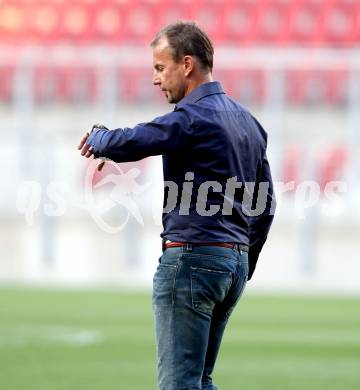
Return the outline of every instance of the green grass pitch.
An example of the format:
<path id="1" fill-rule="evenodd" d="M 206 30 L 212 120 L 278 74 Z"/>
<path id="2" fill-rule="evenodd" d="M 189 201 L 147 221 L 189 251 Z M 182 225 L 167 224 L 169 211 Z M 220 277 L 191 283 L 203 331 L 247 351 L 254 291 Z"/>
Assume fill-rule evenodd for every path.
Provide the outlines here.
<path id="1" fill-rule="evenodd" d="M 156 389 L 154 332 L 150 293 L 135 293 L 116 291 L 90 291 L 1 288 L 0 296 L 0 390 L 147 390 Z M 245 293 L 232 316 L 226 332 L 213 380 L 221 390 L 345 390 L 360 389 L 360 298 L 324 298 L 257 296 Z"/>

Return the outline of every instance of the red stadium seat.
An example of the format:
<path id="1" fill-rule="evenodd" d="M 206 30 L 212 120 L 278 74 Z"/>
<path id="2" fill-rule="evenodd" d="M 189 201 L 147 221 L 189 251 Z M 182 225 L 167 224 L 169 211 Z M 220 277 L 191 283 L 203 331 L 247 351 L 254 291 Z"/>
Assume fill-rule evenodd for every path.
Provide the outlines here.
<path id="1" fill-rule="evenodd" d="M 34 70 L 33 88 L 34 94 L 34 98 L 36 103 L 44 104 L 57 102 L 65 100 L 64 88 L 65 82 L 65 73 L 63 69 L 54 67 L 39 67 Z"/>
<path id="2" fill-rule="evenodd" d="M 289 39 L 292 43 L 292 44 L 309 46 L 310 45 L 319 46 L 321 43 L 321 39 L 320 35 L 324 16 L 324 9 L 322 1 L 314 0 L 298 0 L 293 3 L 290 11 L 289 30 Z"/>
<path id="3" fill-rule="evenodd" d="M 160 9 L 147 1 L 136 1 L 128 4 L 124 10 L 124 16 L 123 20 L 124 24 L 123 35 L 123 40 L 128 44 L 148 44 L 158 27 L 159 18 L 158 17 Z"/>
<path id="4" fill-rule="evenodd" d="M 354 30 L 354 46 L 359 47 L 360 37 L 360 2 L 357 2 L 356 6 L 354 8 L 355 15 Z"/>
<path id="5" fill-rule="evenodd" d="M 0 69 L 0 101 L 2 104 L 11 102 L 13 95 L 12 97 L 14 82 L 14 75 L 15 71 L 14 67 L 6 66 L 7 67 L 1 66 Z"/>
<path id="6" fill-rule="evenodd" d="M 44 1 L 42 2 L 38 2 L 31 7 L 28 7 L 28 18 L 30 22 L 29 25 L 29 35 L 28 39 L 35 43 L 40 43 L 40 44 L 57 42 L 59 40 L 59 36 L 61 32 L 61 18 L 60 20 L 61 9 L 58 4 L 54 3 L 49 3 Z"/>
<path id="7" fill-rule="evenodd" d="M 224 41 L 230 43 L 230 42 L 242 45 L 249 44 L 254 37 L 256 16 L 256 3 L 253 1 L 235 2 L 226 2 L 224 6 L 224 16 L 223 35 L 222 37 Z"/>
<path id="8" fill-rule="evenodd" d="M 66 7 L 63 6 L 61 10 L 61 24 L 60 37 L 61 41 L 65 42 L 74 43 L 86 43 L 91 41 L 91 33 L 93 20 L 92 19 L 92 11 L 90 7 L 86 7 L 84 4 L 80 5 L 75 3 L 73 6 L 70 2 Z"/>
<path id="9" fill-rule="evenodd" d="M 287 35 L 288 35 L 290 6 L 288 2 L 278 0 L 276 1 L 264 2 L 258 13 L 254 39 L 257 43 L 276 44 L 274 45 L 286 43 Z"/>
<path id="10" fill-rule="evenodd" d="M 182 4 L 182 2 L 176 1 L 172 1 L 168 2 L 164 2 L 160 8 L 158 16 L 159 22 L 159 26 L 160 28 L 166 25 L 174 22 L 178 20 L 186 20 L 190 19 L 191 11 L 191 7 L 187 4 Z"/>
<path id="11" fill-rule="evenodd" d="M 210 37 L 217 41 L 222 39 L 224 23 L 224 4 L 220 2 L 214 1 L 198 1 L 193 3 L 190 13 L 190 18 L 195 21 L 208 33 Z"/>
<path id="12" fill-rule="evenodd" d="M 343 105 L 347 100 L 347 92 L 348 72 L 345 70 L 295 70 L 287 72 L 286 77 L 286 84 L 287 88 L 286 93 L 286 98 L 289 103 L 305 105 L 323 104 L 336 105 Z"/>
<path id="13" fill-rule="evenodd" d="M 96 75 L 94 69 L 79 67 L 70 68 L 52 67 L 42 67 L 35 69 L 34 81 L 35 101 L 42 104 L 58 102 L 85 103 L 94 102 L 96 95 Z"/>
<path id="14" fill-rule="evenodd" d="M 195 19 L 204 27 L 216 44 L 271 45 L 339 46 L 351 47 L 358 46 L 360 39 L 360 2 L 356 0 L 231 0 L 224 1 L 216 0 L 101 0 L 40 0 L 35 2 L 26 0 L 2 0 L 0 8 L 0 37 L 3 42 L 23 44 L 32 43 L 46 44 L 69 43 L 74 44 L 83 43 L 146 44 L 162 26 L 179 19 Z"/>
<path id="15" fill-rule="evenodd" d="M 342 180 L 349 157 L 349 152 L 347 148 L 343 146 L 332 146 L 324 149 L 319 153 L 318 151 L 314 157 L 316 170 L 315 172 L 316 178 L 321 190 L 322 192 L 329 182 Z M 303 162 L 305 150 L 299 146 L 290 146 L 284 151 L 283 170 L 280 177 L 282 182 L 284 183 L 295 182 L 294 190 L 303 178 L 302 175 L 304 172 Z M 290 194 L 294 191 L 287 191 L 286 194 Z"/>
<path id="16" fill-rule="evenodd" d="M 339 146 L 337 147 L 332 147 L 324 150 L 322 154 L 317 155 L 317 179 L 319 184 L 322 191 L 324 190 L 327 184 L 333 181 L 338 181 L 342 179 L 345 171 L 345 168 L 349 158 L 349 153 L 346 147 Z"/>
<path id="17" fill-rule="evenodd" d="M 347 103 L 348 99 L 348 93 L 349 71 L 346 69 L 340 69 L 327 72 L 327 77 L 329 85 L 327 98 L 327 102 L 332 105 L 343 105 Z"/>
<path id="18" fill-rule="evenodd" d="M 75 103 L 85 103 L 94 102 L 96 98 L 97 94 L 97 85 L 96 72 L 94 68 L 88 67 L 75 67 L 71 69 L 68 69 L 65 74 L 65 79 L 64 92 L 66 100 Z"/>
<path id="19" fill-rule="evenodd" d="M 286 94 L 287 100 L 289 103 L 305 105 L 314 105 L 326 101 L 327 89 L 328 87 L 326 78 L 324 76 L 323 72 L 310 70 L 295 70 L 287 72 L 285 85 L 287 86 Z"/>
<path id="20" fill-rule="evenodd" d="M 300 146 L 289 146 L 284 152 L 284 158 L 283 162 L 282 171 L 280 178 L 283 183 L 287 183 L 294 182 L 294 190 L 300 182 L 302 178 L 301 176 L 302 172 L 302 164 L 304 152 Z M 285 193 L 291 193 L 291 191 Z"/>
<path id="21" fill-rule="evenodd" d="M 10 43 L 17 42 L 26 42 L 28 34 L 27 14 L 26 9 L 22 5 L 20 1 L 12 2 L 7 1 L 0 4 L 0 37 L 2 42 L 6 42 Z"/>
<path id="22" fill-rule="evenodd" d="M 246 105 L 261 104 L 264 98 L 264 86 L 265 88 L 264 72 L 260 70 L 249 69 L 235 70 L 215 69 L 214 78 L 220 80 L 224 87 L 225 91 L 241 103 Z"/>
<path id="23" fill-rule="evenodd" d="M 354 5 L 349 2 L 344 2 L 336 1 L 330 4 L 326 7 L 322 35 L 322 41 L 331 46 L 349 46 L 356 43 L 355 31 L 356 13 L 355 3 Z"/>
<path id="24" fill-rule="evenodd" d="M 125 14 L 124 9 L 125 9 L 124 5 L 120 4 L 115 4 L 112 2 L 103 2 L 94 4 L 93 11 L 93 20 L 91 34 L 91 42 L 103 42 L 107 44 L 113 43 L 117 43 L 121 41 L 124 34 Z"/>
<path id="25" fill-rule="evenodd" d="M 197 19 L 217 45 L 249 46 L 254 45 L 289 45 L 347 47 L 358 47 L 360 40 L 360 1 L 356 0 L 209 0 L 192 1 L 188 0 L 40 0 L 35 2 L 27 0 L 2 0 L 0 7 L 0 35 L 1 45 L 23 46 L 34 43 L 39 45 L 76 44 L 147 45 L 154 35 L 162 26 L 179 19 Z M 286 72 L 287 101 L 293 104 L 319 104 L 342 105 L 347 102 L 348 72 L 344 63 L 344 69 L 332 70 L 295 70 Z M 35 71 L 35 99 L 42 103 L 54 101 L 91 101 L 96 98 L 97 91 L 95 70 L 74 68 L 68 69 L 43 67 Z M 258 70 L 223 70 L 215 68 L 215 73 L 224 84 L 227 91 L 244 104 L 258 104 L 263 102 L 266 84 L 263 73 Z M 130 101 L 164 101 L 164 97 L 151 83 L 151 69 L 142 70 L 136 68 L 119 71 L 118 81 L 120 98 Z M 0 101 L 11 101 L 13 82 L 13 69 L 2 66 L 0 78 Z"/>
<path id="26" fill-rule="evenodd" d="M 118 97 L 120 101 L 124 101 L 127 103 L 157 101 L 164 102 L 164 95 L 159 92 L 160 90 L 152 84 L 152 74 L 151 67 L 147 70 L 136 68 L 132 69 L 128 68 L 124 69 L 122 68 L 118 70 L 118 89 L 119 93 Z"/>

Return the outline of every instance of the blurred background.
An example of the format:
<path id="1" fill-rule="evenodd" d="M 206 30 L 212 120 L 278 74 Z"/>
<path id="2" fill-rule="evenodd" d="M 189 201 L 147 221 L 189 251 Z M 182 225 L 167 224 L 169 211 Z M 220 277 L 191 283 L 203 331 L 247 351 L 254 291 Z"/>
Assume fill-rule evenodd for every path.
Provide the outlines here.
<path id="1" fill-rule="evenodd" d="M 269 134 L 268 152 L 279 205 L 273 227 L 260 258 L 256 272 L 246 291 L 243 317 L 239 318 L 240 338 L 234 334 L 225 350 L 229 365 L 220 365 L 218 379 L 230 389 L 240 387 L 228 369 L 239 362 L 247 389 L 270 389 L 271 378 L 286 379 L 281 385 L 275 381 L 274 388 L 354 389 L 360 386 L 356 368 L 360 354 L 359 320 L 360 266 L 359 248 L 360 225 L 360 2 L 356 0 L 210 0 L 206 1 L 122 0 L 0 0 L 0 159 L 2 167 L 0 174 L 0 307 L 3 324 L 0 347 L 42 345 L 48 347 L 63 341 L 75 347 L 100 343 L 103 337 L 114 345 L 150 333 L 147 344 L 152 352 L 151 313 L 137 307 L 138 295 L 97 295 L 93 292 L 72 295 L 73 288 L 144 290 L 143 307 L 150 308 L 149 294 L 153 276 L 161 251 L 162 157 L 152 157 L 132 164 L 106 164 L 101 174 L 94 171 L 94 165 L 80 156 L 77 148 L 80 138 L 95 123 L 104 123 L 108 128 L 131 127 L 172 110 L 152 82 L 152 54 L 148 43 L 163 25 L 181 19 L 194 19 L 208 32 L 215 46 L 214 79 L 221 81 L 226 91 L 254 113 Z M 65 376 L 71 377 L 72 368 L 58 363 L 50 349 L 37 364 L 31 352 L 14 352 L 6 372 L 12 378 L 18 375 L 15 363 L 27 364 L 34 369 L 10 388 L 19 389 L 30 378 L 47 376 L 35 389 L 78 388 L 86 382 L 87 389 L 114 388 L 110 385 L 102 387 L 101 379 L 85 382 L 89 372 L 105 368 L 91 363 L 82 368 L 87 372 L 71 388 L 57 370 L 62 369 Z M 108 374 L 114 378 L 120 372 L 128 390 L 154 388 L 153 356 L 137 363 L 148 377 L 144 379 L 129 362 L 131 353 Z M 29 293 L 20 289 L 25 286 L 61 288 L 64 293 L 61 297 L 46 289 Z M 129 331 L 144 313 L 148 316 L 143 331 L 135 326 L 136 336 Z M 85 362 L 89 352 L 74 356 L 73 365 Z M 291 301 L 293 294 L 309 295 L 311 300 Z M 118 341 L 114 327 L 128 326 Z M 109 362 L 112 355 L 97 349 L 97 355 Z M 351 300 L 335 301 L 334 295 L 352 296 Z M 45 376 L 41 363 L 54 363 Z M 263 378 L 263 384 L 253 385 L 252 376 Z M 96 313 L 107 322 L 101 329 Z M 121 195 L 137 205 L 131 208 Z M 268 365 L 267 354 L 277 358 Z M 100 331 L 85 331 L 89 324 Z M 124 311 L 115 312 L 116 301 Z M 286 321 L 288 333 L 280 326 Z M 257 367 L 268 367 L 260 374 Z M 335 353 L 340 361 L 330 360 Z M 313 296 L 325 295 L 324 301 Z M 305 377 L 314 379 L 310 386 Z M 266 300 L 279 294 L 282 298 Z M 315 323 L 305 323 L 311 316 Z"/>
<path id="2" fill-rule="evenodd" d="M 122 164 L 119 169 L 124 173 L 136 169 L 133 179 L 145 185 L 140 194 L 131 192 L 131 183 L 121 183 L 139 207 L 140 219 L 130 215 L 125 207 L 115 200 L 102 207 L 101 203 L 110 198 L 116 182 L 94 187 L 111 172 L 116 174 L 120 172 L 112 165 L 93 177 L 91 200 L 100 205 L 98 212 L 101 223 L 87 211 L 85 196 L 87 161 L 80 157 L 76 147 L 83 133 L 95 123 L 103 123 L 110 128 L 129 126 L 152 119 L 172 109 L 152 83 L 152 60 L 149 41 L 162 26 L 179 18 L 196 20 L 209 34 L 215 44 L 214 79 L 219 80 L 230 95 L 252 110 L 269 134 L 269 156 L 277 189 L 279 206 L 273 229 L 261 257 L 252 288 L 360 292 L 359 240 L 360 236 L 359 173 L 360 161 L 360 2 L 353 0 L 166 1 L 86 0 L 67 1 L 1 0 L 0 5 L 0 48 L 1 158 L 2 162 L 0 211 L 1 253 L 0 282 L 149 286 L 160 252 L 162 189 L 161 157 L 149 158 L 135 164 Z M 333 195 L 326 195 L 325 186 L 334 181 Z"/>

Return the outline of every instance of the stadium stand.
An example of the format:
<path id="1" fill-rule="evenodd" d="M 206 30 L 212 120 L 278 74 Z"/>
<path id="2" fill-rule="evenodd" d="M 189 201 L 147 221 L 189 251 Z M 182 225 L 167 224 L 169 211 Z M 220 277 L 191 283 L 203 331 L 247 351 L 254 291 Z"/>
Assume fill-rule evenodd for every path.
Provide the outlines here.
<path id="1" fill-rule="evenodd" d="M 139 47 L 147 43 L 161 26 L 178 19 L 195 19 L 207 30 L 217 46 L 250 47 L 262 47 L 357 48 L 360 42 L 360 2 L 356 0 L 227 0 L 172 1 L 162 0 L 41 0 L 37 1 L 23 0 L 3 0 L 0 4 L 0 46 L 25 46 L 29 45 L 52 46 L 67 44 L 85 46 L 104 45 L 108 46 L 135 45 Z M 93 101 L 96 97 L 97 86 L 93 70 L 58 68 L 35 69 L 35 98 L 37 102 L 53 101 Z M 323 102 L 327 104 L 343 104 L 345 99 L 344 92 L 347 81 L 347 72 L 346 68 L 334 71 L 313 71 L 299 70 L 289 71 L 286 76 L 287 90 L 286 99 L 293 104 L 314 104 Z M 263 101 L 265 88 L 261 71 L 244 69 L 240 71 L 222 71 L 223 80 L 235 97 L 258 105 Z M 157 99 L 157 95 L 142 86 L 141 80 L 149 80 L 148 70 L 118 71 L 118 98 L 131 101 Z M 14 69 L 0 66 L 0 102 L 11 102 Z M 129 87 L 124 75 L 133 72 L 137 72 L 136 81 Z"/>
<path id="2" fill-rule="evenodd" d="M 328 183 L 332 183 L 344 179 L 351 152 L 347 146 L 343 145 L 334 145 L 323 147 L 322 150 L 315 153 L 308 148 L 300 145 L 290 145 L 284 149 L 283 154 L 284 158 L 280 173 L 281 181 L 288 184 L 293 183 L 293 187 L 289 186 L 286 192 L 287 195 L 292 195 L 300 183 L 304 180 L 309 180 L 316 179 L 320 187 L 320 191 L 323 193 Z M 315 162 L 314 172 L 307 172 L 308 167 L 304 166 L 304 160 L 312 158 Z"/>
<path id="3" fill-rule="evenodd" d="M 217 0 L 207 1 L 202 0 L 193 2 L 188 1 L 142 0 L 112 0 L 98 1 L 74 0 L 50 1 L 2 0 L 0 7 L 0 35 L 3 43 L 26 43 L 67 42 L 78 43 L 141 42 L 146 41 L 163 25 L 176 19 L 187 18 L 195 19 L 204 26 L 217 44 L 243 44 L 260 45 L 266 43 L 273 45 L 312 45 L 347 47 L 359 44 L 360 22 L 360 3 L 355 0 L 330 0 L 326 1 L 314 0 L 234 0 L 223 2 Z"/>

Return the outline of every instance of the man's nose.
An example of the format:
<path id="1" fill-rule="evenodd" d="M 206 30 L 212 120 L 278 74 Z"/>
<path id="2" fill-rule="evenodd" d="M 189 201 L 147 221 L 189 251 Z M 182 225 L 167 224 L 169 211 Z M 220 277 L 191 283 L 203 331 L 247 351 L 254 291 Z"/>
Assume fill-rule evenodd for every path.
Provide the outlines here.
<path id="1" fill-rule="evenodd" d="M 160 83 L 159 77 L 155 74 L 153 76 L 153 85 L 159 85 Z"/>

